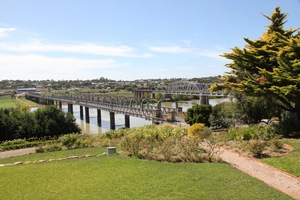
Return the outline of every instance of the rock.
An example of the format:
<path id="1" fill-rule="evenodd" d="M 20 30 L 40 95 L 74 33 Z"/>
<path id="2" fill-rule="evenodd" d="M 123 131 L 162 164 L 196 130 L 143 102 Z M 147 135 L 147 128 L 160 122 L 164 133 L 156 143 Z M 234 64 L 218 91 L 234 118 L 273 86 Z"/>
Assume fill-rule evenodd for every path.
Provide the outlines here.
<path id="1" fill-rule="evenodd" d="M 13 165 L 19 165 L 24 163 L 22 161 L 18 161 L 13 163 L 15 164 Z"/>
<path id="2" fill-rule="evenodd" d="M 79 156 L 70 156 L 66 159 L 75 159 L 79 158 Z"/>

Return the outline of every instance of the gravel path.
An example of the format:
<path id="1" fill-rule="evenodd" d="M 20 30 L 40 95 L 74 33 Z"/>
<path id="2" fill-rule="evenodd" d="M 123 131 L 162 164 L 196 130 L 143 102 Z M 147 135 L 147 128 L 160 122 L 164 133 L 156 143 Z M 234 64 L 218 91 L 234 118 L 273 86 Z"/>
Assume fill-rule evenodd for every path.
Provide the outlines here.
<path id="1" fill-rule="evenodd" d="M 258 179 L 264 182 L 270 186 L 290 196 L 295 199 L 300 200 L 300 178 L 279 170 L 273 167 L 259 161 L 259 160 L 249 157 L 242 155 L 227 149 L 221 148 L 221 152 L 220 156 L 222 160 L 230 164 L 234 167 L 248 174 L 253 177 Z"/>
<path id="2" fill-rule="evenodd" d="M 264 182 L 270 186 L 290 196 L 295 199 L 300 200 L 300 178 L 279 170 L 266 164 L 261 162 L 258 160 L 232 151 L 224 148 L 220 148 L 221 151 L 220 156 L 222 160 L 230 164 L 234 167 L 248 174 L 253 177 L 258 179 Z M 0 159 L 5 158 L 35 153 L 35 148 L 27 148 L 23 149 L 15 150 L 10 151 L 0 152 Z"/>
<path id="3" fill-rule="evenodd" d="M 13 157 L 23 155 L 34 153 L 35 153 L 35 149 L 37 148 L 26 148 L 22 149 L 8 151 L 0 152 L 0 159 L 5 158 Z"/>

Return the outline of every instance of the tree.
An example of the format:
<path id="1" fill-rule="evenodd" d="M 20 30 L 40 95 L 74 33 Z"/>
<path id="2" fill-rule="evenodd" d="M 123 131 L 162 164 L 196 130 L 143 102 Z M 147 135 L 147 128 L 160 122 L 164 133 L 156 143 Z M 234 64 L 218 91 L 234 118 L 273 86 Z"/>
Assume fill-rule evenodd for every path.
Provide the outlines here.
<path id="1" fill-rule="evenodd" d="M 191 107 L 193 108 L 189 108 L 187 111 L 185 118 L 184 117 L 185 122 L 191 125 L 197 123 L 202 123 L 206 125 L 204 126 L 210 126 L 209 117 L 212 112 L 212 106 L 208 104 L 203 104 L 205 105 L 196 105 Z"/>
<path id="2" fill-rule="evenodd" d="M 280 8 L 278 6 L 270 17 L 264 15 L 271 23 L 268 27 L 266 32 L 263 33 L 261 38 L 256 40 L 244 39 L 247 43 L 243 49 L 236 47 L 234 47 L 230 53 L 226 53 L 222 56 L 233 61 L 225 66 L 231 68 L 231 71 L 227 73 L 223 79 L 224 83 L 222 84 L 215 84 L 212 88 L 213 90 L 226 89 L 239 92 L 248 96 L 252 96 L 261 97 L 267 99 L 269 103 L 282 109 L 289 112 L 291 115 L 296 129 L 300 131 L 300 44 L 300 33 L 295 34 L 299 29 L 294 29 L 285 30 L 283 26 L 286 22 L 287 15 L 281 12 Z"/>

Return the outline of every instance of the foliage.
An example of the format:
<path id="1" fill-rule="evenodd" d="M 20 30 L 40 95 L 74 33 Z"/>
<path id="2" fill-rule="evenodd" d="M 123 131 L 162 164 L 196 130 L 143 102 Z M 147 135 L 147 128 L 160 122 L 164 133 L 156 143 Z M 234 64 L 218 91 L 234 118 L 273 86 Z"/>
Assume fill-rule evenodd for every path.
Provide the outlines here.
<path id="1" fill-rule="evenodd" d="M 212 107 L 212 112 L 209 119 L 210 124 L 213 129 L 226 128 L 228 128 L 236 124 L 237 119 L 236 115 L 235 104 L 234 102 L 223 102 Z"/>
<path id="2" fill-rule="evenodd" d="M 111 131 L 105 134 L 110 138 L 122 137 L 121 145 L 126 155 L 138 158 L 145 159 L 161 161 L 176 162 L 200 162 L 215 161 L 215 154 L 208 154 L 199 144 L 203 138 L 199 137 L 187 137 L 187 128 L 181 128 L 169 126 L 158 126 L 150 125 L 143 127 Z M 208 132 L 204 132 L 205 128 L 202 135 L 208 136 Z"/>
<path id="3" fill-rule="evenodd" d="M 157 93 L 156 95 L 155 93 L 155 98 L 158 100 L 163 100 L 164 99 L 164 95 L 161 93 Z"/>
<path id="4" fill-rule="evenodd" d="M 58 141 L 53 141 L 52 143 L 45 145 L 41 145 L 37 148 L 37 152 L 40 153 L 54 151 L 58 151 L 64 149 L 71 149 L 89 147 L 104 146 L 103 144 L 106 142 L 104 138 L 95 137 L 91 135 L 83 134 L 71 133 L 73 134 L 66 134 L 61 136 L 56 140 Z M 109 144 L 112 142 L 108 142 Z"/>
<path id="5" fill-rule="evenodd" d="M 262 157 L 267 150 L 271 152 L 278 151 L 282 149 L 283 145 L 280 141 L 279 138 L 280 138 L 276 131 L 276 128 L 272 125 L 264 126 L 254 125 L 244 128 L 231 128 L 226 132 L 225 133 L 225 137 L 231 144 L 238 143 L 240 150 L 248 152 L 257 157 Z"/>
<path id="6" fill-rule="evenodd" d="M 63 148 L 61 143 L 50 143 L 52 144 L 42 145 L 38 146 L 38 148 L 36 148 L 36 153 L 41 153 L 48 152 L 59 151 L 63 149 L 61 148 Z"/>
<path id="7" fill-rule="evenodd" d="M 191 125 L 197 123 L 202 123 L 209 127 L 210 126 L 209 117 L 212 112 L 212 106 L 208 104 L 204 104 L 206 105 L 195 105 L 191 107 L 193 108 L 188 108 L 187 112 L 184 119 L 186 123 L 190 124 Z"/>
<path id="8" fill-rule="evenodd" d="M 198 137 L 203 140 L 204 138 L 208 138 L 209 137 L 211 133 L 210 128 L 209 130 L 206 126 L 205 128 L 205 124 L 200 123 L 196 123 L 194 124 L 188 128 L 188 136 L 194 136 Z"/>
<path id="9" fill-rule="evenodd" d="M 239 93 L 238 95 L 236 92 L 235 97 L 236 101 L 235 105 L 236 115 L 242 123 L 252 124 L 256 124 L 260 122 L 263 119 L 270 119 L 274 117 L 280 117 L 281 110 L 277 107 L 275 107 L 267 100 L 263 97 L 256 97 L 246 96 Z"/>
<path id="10" fill-rule="evenodd" d="M 74 117 L 69 113 L 65 113 L 60 109 L 51 106 L 43 108 L 40 108 L 33 112 L 30 112 L 28 107 L 20 107 L 13 109 L 12 108 L 0 109 L 0 141 L 11 140 L 21 138 L 31 138 L 33 137 L 38 138 L 42 138 L 48 136 L 52 137 L 53 136 L 75 132 L 80 132 L 80 129 L 76 123 Z"/>
<path id="11" fill-rule="evenodd" d="M 300 34 L 294 34 L 298 29 L 291 29 L 285 30 L 284 25 L 286 22 L 287 14 L 282 13 L 279 7 L 277 7 L 270 17 L 265 16 L 271 23 L 268 27 L 267 31 L 263 33 L 261 38 L 254 40 L 252 40 L 245 38 L 246 43 L 247 43 L 243 49 L 237 47 L 233 48 L 232 52 L 223 54 L 226 58 L 233 61 L 226 66 L 232 69 L 223 79 L 224 83 L 216 85 L 212 88 L 217 90 L 221 88 L 240 92 L 248 96 L 259 96 L 265 98 L 271 103 L 276 106 L 291 113 L 295 130 L 300 130 L 300 76 L 299 78 L 300 68 L 299 62 L 300 56 Z"/>
<path id="12" fill-rule="evenodd" d="M 265 141 L 261 140 L 250 140 L 248 144 L 248 148 L 251 154 L 252 152 L 253 156 L 257 157 L 261 157 L 263 156 L 263 152 L 265 149 L 267 145 Z"/>
<path id="13" fill-rule="evenodd" d="M 79 135 L 80 134 L 66 134 L 58 138 L 58 141 L 62 143 L 62 145 L 66 146 L 69 149 L 73 148 L 75 146 L 77 139 L 78 141 Z"/>

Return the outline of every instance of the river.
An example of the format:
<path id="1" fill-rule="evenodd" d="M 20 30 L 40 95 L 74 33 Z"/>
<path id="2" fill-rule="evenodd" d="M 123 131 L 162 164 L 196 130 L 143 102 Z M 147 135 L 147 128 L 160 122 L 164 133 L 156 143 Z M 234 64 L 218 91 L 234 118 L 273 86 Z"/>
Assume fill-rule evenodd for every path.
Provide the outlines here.
<path id="1" fill-rule="evenodd" d="M 94 135 L 101 135 L 103 134 L 110 129 L 109 112 L 102 110 L 101 113 L 102 123 L 100 128 L 97 124 L 97 110 L 92 108 L 91 107 L 89 111 L 90 119 L 90 123 L 86 123 L 85 120 L 85 115 L 83 120 L 80 119 L 80 113 L 79 106 L 74 104 L 73 109 L 73 114 L 76 119 L 76 123 L 79 125 L 82 130 L 82 134 L 83 133 Z M 137 127 L 144 126 L 150 124 L 152 124 L 152 121 L 147 120 L 140 118 L 130 116 L 130 127 Z M 190 101 L 186 101 L 177 103 L 179 107 L 183 107 L 183 112 L 186 112 L 188 108 L 190 108 L 194 105 L 198 104 L 200 100 L 194 100 Z M 116 129 L 121 128 L 125 126 L 125 118 L 123 114 L 115 114 L 115 119 Z M 228 98 L 220 98 L 216 99 L 209 99 L 209 103 L 213 106 L 220 103 L 225 102 L 231 100 Z M 171 102 L 164 102 L 161 106 L 166 107 L 175 108 L 175 104 Z M 67 112 L 67 105 L 63 105 L 62 107 L 63 111 Z"/>

